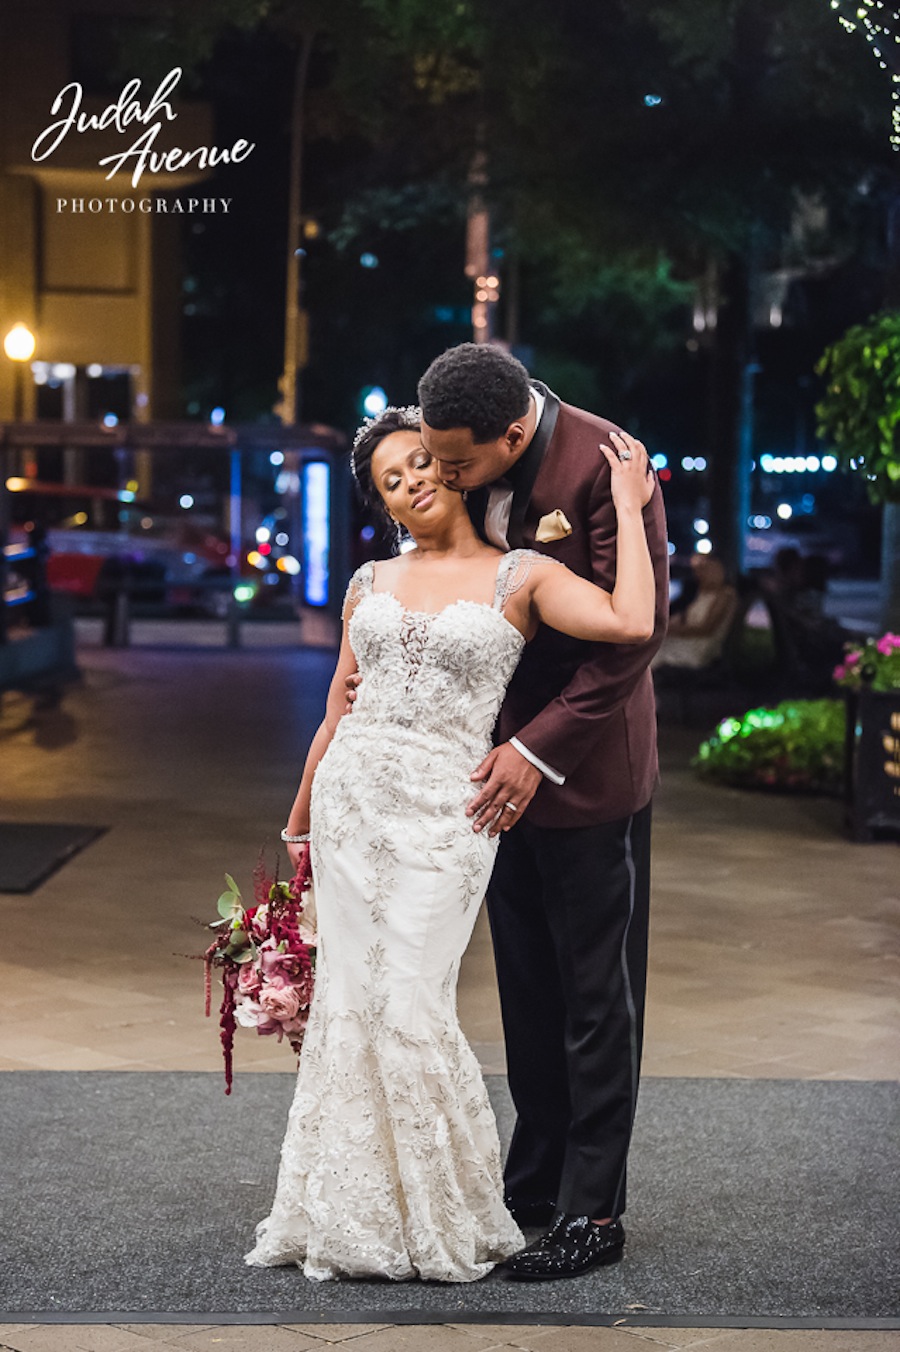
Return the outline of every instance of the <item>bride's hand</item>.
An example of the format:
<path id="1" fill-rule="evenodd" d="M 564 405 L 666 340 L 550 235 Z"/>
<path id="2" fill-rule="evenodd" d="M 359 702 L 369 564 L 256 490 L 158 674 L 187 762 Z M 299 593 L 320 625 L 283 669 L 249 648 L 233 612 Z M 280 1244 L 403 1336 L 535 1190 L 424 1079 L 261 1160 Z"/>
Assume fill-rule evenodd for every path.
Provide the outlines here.
<path id="1" fill-rule="evenodd" d="M 292 876 L 296 874 L 304 854 L 309 851 L 310 847 L 309 842 L 303 842 L 301 843 L 288 843 L 286 846 L 288 857 L 292 867 Z"/>
<path id="2" fill-rule="evenodd" d="M 642 443 L 628 434 L 615 432 L 610 433 L 613 450 L 600 443 L 600 448 L 611 467 L 611 492 L 617 512 L 632 509 L 640 510 L 650 501 L 655 487 L 655 480 L 646 449 Z"/>

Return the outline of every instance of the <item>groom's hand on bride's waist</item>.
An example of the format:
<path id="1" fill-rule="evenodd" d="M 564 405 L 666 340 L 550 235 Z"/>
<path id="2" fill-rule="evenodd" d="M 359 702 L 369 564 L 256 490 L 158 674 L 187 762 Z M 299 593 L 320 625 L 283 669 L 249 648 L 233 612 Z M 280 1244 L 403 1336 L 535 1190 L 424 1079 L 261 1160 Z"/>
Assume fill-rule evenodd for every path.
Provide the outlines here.
<path id="1" fill-rule="evenodd" d="M 542 773 L 514 748 L 508 741 L 492 750 L 471 776 L 471 780 L 482 783 L 481 790 L 467 807 L 467 816 L 474 818 L 474 830 L 478 832 L 486 828 L 490 837 L 509 829 L 520 819 L 542 780 Z"/>
<path id="2" fill-rule="evenodd" d="M 362 682 L 362 677 L 357 671 L 346 678 L 345 682 L 346 692 L 346 702 L 345 713 L 351 713 L 353 709 L 353 704 L 357 696 L 357 688 Z"/>

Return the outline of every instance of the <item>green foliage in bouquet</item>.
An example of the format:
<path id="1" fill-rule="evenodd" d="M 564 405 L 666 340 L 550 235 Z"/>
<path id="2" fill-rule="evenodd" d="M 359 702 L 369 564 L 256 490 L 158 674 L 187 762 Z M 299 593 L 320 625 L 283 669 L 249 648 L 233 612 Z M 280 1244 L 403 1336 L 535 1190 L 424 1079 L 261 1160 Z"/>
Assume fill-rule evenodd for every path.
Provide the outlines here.
<path id="1" fill-rule="evenodd" d="M 702 743 L 692 765 L 702 778 L 735 786 L 813 792 L 833 792 L 841 788 L 844 760 L 845 710 L 843 702 L 829 699 L 785 701 L 773 709 L 760 708 L 751 710 L 739 718 L 724 718 L 710 738 Z"/>

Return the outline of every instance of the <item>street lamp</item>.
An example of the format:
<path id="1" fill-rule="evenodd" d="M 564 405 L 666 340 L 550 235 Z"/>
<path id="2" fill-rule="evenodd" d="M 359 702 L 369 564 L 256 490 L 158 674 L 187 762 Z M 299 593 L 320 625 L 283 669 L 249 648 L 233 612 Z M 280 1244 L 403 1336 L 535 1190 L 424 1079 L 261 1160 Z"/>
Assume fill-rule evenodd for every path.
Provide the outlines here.
<path id="1" fill-rule="evenodd" d="M 14 420 L 18 422 L 22 421 L 24 408 L 24 391 L 23 380 L 24 364 L 31 359 L 35 351 L 36 341 L 33 334 L 24 323 L 18 322 L 7 333 L 4 340 L 4 350 L 8 358 L 15 363 L 16 372 L 14 402 Z"/>

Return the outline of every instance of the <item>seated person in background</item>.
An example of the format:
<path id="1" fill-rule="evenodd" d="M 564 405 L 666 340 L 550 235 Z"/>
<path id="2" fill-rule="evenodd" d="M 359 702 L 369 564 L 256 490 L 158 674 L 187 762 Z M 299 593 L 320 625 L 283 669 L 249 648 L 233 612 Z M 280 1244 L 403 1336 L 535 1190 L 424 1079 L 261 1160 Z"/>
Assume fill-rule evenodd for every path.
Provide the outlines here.
<path id="1" fill-rule="evenodd" d="M 793 546 L 787 546 L 776 552 L 771 578 L 762 581 L 770 608 L 777 607 L 793 662 L 826 676 L 830 668 L 842 659 L 843 646 L 851 636 L 842 629 L 840 623 L 825 613 L 828 572 L 828 560 L 819 554 L 804 558 Z"/>
<path id="2" fill-rule="evenodd" d="M 827 561 L 821 554 L 804 558 L 794 546 L 787 546 L 778 550 L 774 559 L 772 575 L 767 588 L 774 596 L 789 617 L 814 621 L 822 618 L 825 595 L 827 588 Z"/>
<path id="3" fill-rule="evenodd" d="M 653 671 L 667 667 L 699 669 L 708 665 L 720 656 L 737 607 L 737 592 L 727 582 L 724 568 L 720 560 L 710 555 L 696 554 L 691 558 L 691 568 L 697 584 L 696 595 L 682 612 L 671 616 L 667 636 L 651 664 Z"/>

